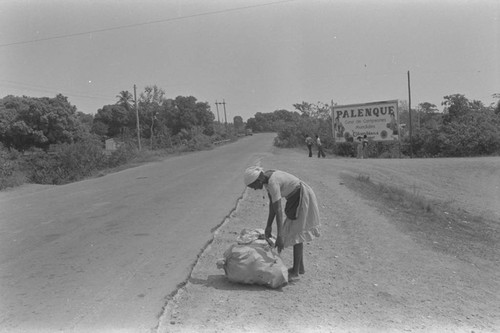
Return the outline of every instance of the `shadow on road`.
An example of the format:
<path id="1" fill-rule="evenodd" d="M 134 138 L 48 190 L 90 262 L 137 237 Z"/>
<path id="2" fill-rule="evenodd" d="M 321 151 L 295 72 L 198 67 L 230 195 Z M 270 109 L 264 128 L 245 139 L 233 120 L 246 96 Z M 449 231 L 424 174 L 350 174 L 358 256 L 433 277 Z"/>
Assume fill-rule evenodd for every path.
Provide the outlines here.
<path id="1" fill-rule="evenodd" d="M 254 291 L 273 290 L 282 292 L 282 288 L 276 289 L 269 288 L 265 286 L 255 285 L 249 285 L 234 283 L 228 280 L 225 275 L 219 274 L 221 275 L 210 275 L 205 279 L 196 278 L 190 277 L 189 282 L 195 285 L 202 285 L 206 287 L 209 287 L 220 290 L 235 290 Z"/>

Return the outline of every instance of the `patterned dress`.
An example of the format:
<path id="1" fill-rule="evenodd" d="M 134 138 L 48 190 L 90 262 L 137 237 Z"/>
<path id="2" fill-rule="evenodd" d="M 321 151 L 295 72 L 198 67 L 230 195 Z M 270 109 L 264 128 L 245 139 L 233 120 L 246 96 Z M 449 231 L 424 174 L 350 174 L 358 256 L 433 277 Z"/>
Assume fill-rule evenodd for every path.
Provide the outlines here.
<path id="1" fill-rule="evenodd" d="M 288 247 L 296 244 L 310 241 L 320 236 L 320 222 L 319 211 L 316 197 L 311 187 L 296 177 L 288 173 L 277 170 L 272 173 L 267 184 L 264 185 L 273 203 L 284 198 L 288 202 L 298 198 L 298 205 L 293 209 L 294 213 L 291 219 L 288 214 L 283 214 L 284 218 L 283 230 L 284 246 Z"/>

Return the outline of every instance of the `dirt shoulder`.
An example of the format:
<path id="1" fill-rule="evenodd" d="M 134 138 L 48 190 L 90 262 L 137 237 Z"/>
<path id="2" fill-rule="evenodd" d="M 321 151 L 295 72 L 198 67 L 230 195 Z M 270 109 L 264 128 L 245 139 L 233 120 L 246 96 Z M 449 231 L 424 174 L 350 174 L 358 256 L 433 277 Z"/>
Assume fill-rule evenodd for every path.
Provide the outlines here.
<path id="1" fill-rule="evenodd" d="M 160 321 L 158 332 L 464 332 L 494 332 L 500 330 L 500 287 L 499 250 L 493 244 L 489 250 L 492 256 L 472 251 L 469 246 L 457 247 L 452 251 L 446 251 L 446 247 L 439 247 L 439 229 L 427 233 L 409 228 L 414 217 L 389 209 L 377 200 L 377 193 L 367 193 L 356 183 L 355 176 L 364 173 L 374 182 L 386 182 L 417 189 L 422 195 L 441 202 L 454 211 L 459 208 L 472 216 L 482 212 L 489 229 L 498 232 L 497 208 L 488 204 L 491 200 L 485 195 L 496 195 L 497 202 L 500 197 L 498 187 L 499 172 L 493 167 L 500 159 L 454 161 L 450 160 L 359 160 L 330 158 L 324 159 L 308 158 L 301 152 L 289 150 L 277 150 L 275 154 L 264 159 L 261 164 L 266 168 L 277 168 L 297 175 L 314 189 L 320 204 L 322 237 L 304 245 L 306 273 L 300 279 L 277 290 L 256 286 L 239 285 L 228 282 L 222 270 L 217 269 L 216 263 L 243 228 L 263 228 L 267 217 L 267 198 L 262 191 L 247 190 L 232 215 L 216 232 L 212 243 L 200 257 L 188 281 L 168 304 Z M 285 249 L 282 254 L 285 265 L 292 265 L 291 249 Z M 467 242 L 467 238 L 448 238 L 448 242 Z M 471 219 L 469 227 L 473 229 L 475 225 Z M 464 235 L 459 229 L 456 235 Z"/>

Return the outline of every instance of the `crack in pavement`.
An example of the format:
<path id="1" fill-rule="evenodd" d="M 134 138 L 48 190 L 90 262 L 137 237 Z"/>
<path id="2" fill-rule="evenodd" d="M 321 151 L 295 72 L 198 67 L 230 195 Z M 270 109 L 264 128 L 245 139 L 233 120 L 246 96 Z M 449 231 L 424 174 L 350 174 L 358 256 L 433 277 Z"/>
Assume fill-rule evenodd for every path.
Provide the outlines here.
<path id="1" fill-rule="evenodd" d="M 182 288 L 186 286 L 192 275 L 194 269 L 198 263 L 201 257 L 207 250 L 213 242 L 218 230 L 224 226 L 225 224 L 229 222 L 233 214 L 238 208 L 241 202 L 246 196 L 248 190 L 245 186 L 245 189 L 242 193 L 237 199 L 234 207 L 230 211 L 222 220 L 220 223 L 211 229 L 212 236 L 202 248 L 193 262 L 189 268 L 189 272 L 185 280 L 178 284 L 174 290 L 169 294 L 165 298 L 166 302 L 162 308 L 157 316 L 158 322 L 156 326 L 151 329 L 151 332 L 159 332 L 162 328 L 162 324 L 164 320 L 168 315 L 171 303 Z"/>

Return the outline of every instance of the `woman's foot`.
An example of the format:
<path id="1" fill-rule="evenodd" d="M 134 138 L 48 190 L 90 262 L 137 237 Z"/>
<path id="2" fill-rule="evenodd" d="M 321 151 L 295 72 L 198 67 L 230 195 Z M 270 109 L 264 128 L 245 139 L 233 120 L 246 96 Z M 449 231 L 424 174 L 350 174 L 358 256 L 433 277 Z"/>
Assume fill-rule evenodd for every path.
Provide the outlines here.
<path id="1" fill-rule="evenodd" d="M 294 271 L 293 267 L 288 269 L 288 274 L 289 278 L 298 278 L 299 276 L 299 274 L 304 274 L 304 272 L 300 272 L 300 271 L 298 272 Z"/>

